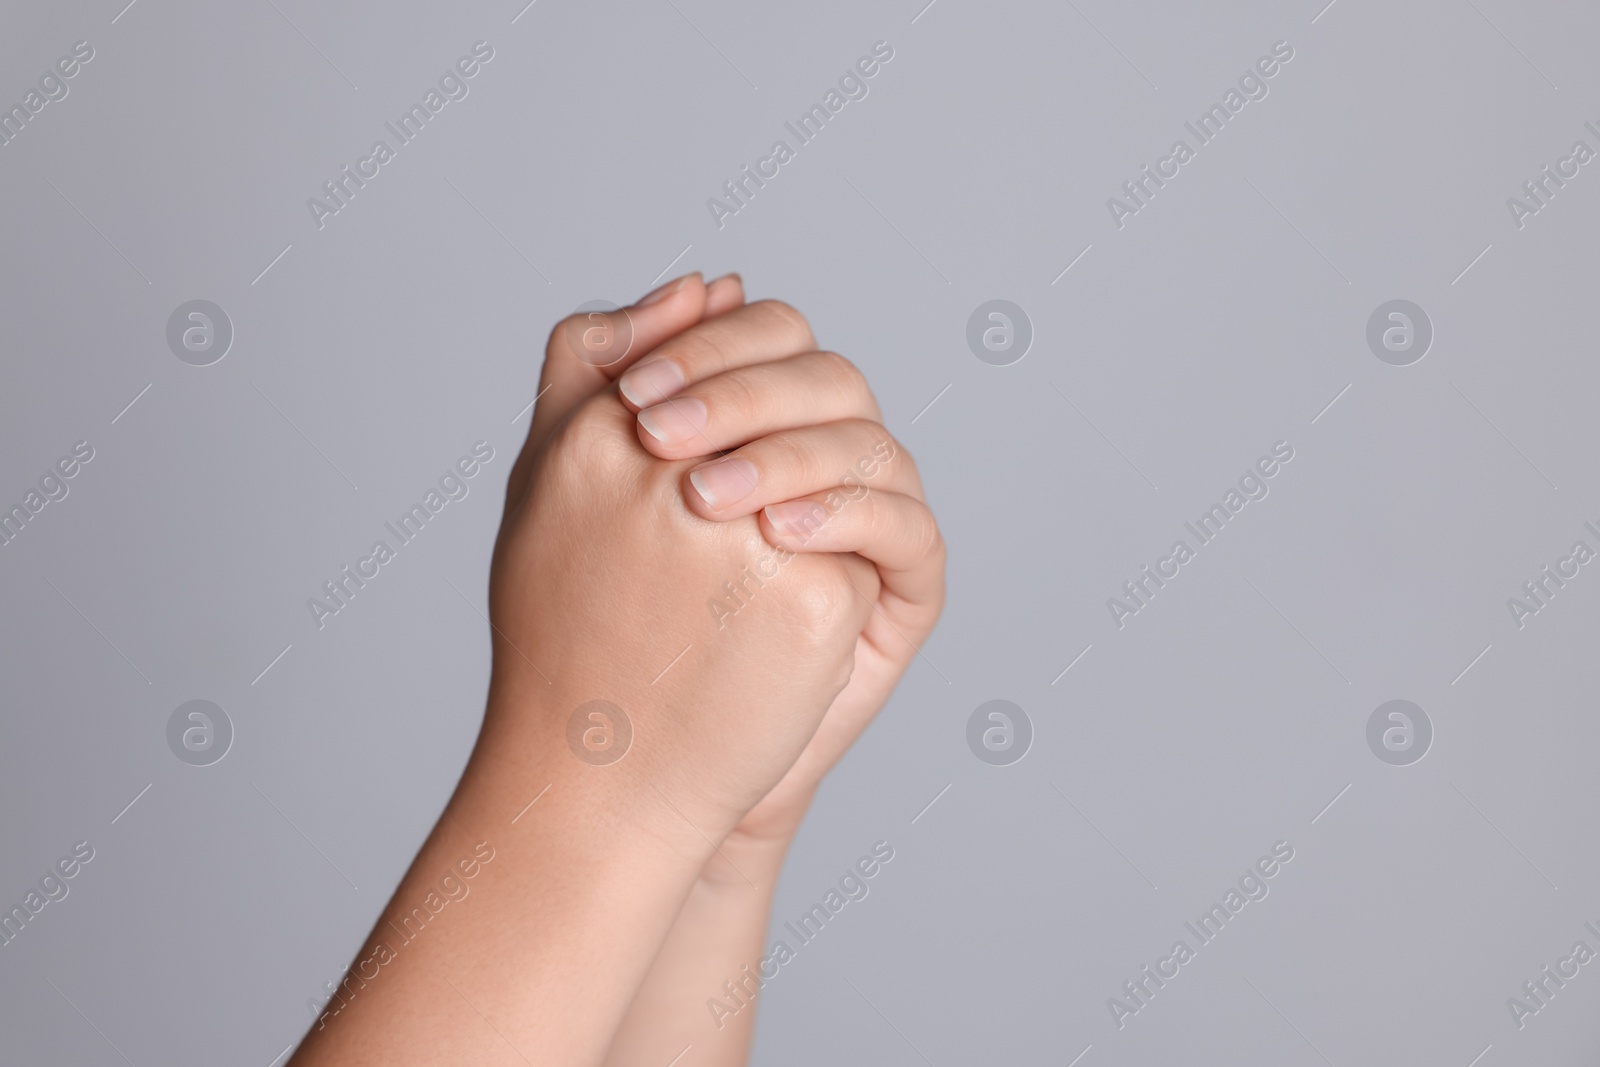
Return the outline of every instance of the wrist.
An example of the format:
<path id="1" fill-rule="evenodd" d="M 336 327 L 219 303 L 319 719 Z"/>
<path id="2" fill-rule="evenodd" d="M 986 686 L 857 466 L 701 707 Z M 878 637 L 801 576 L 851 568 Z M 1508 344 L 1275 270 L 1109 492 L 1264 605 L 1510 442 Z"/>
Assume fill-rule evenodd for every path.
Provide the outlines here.
<path id="1" fill-rule="evenodd" d="M 517 836 L 536 834 L 542 846 L 581 863 L 613 861 L 620 855 L 635 856 L 640 862 L 685 875 L 690 882 L 728 831 L 727 817 L 699 803 L 652 763 L 632 732 L 636 724 L 608 722 L 609 743 L 623 748 L 597 751 L 583 744 L 582 731 L 590 728 L 588 715 L 580 716 L 576 740 L 569 737 L 569 720 L 584 701 L 566 700 L 541 687 L 515 695 L 492 693 L 482 733 L 462 781 L 461 793 L 470 795 L 473 807 Z"/>
<path id="2" fill-rule="evenodd" d="M 504 733 L 492 718 L 454 795 L 358 957 L 360 995 L 323 1018 L 302 1062 L 442 1062 L 451 1056 L 439 1019 L 460 1017 L 463 1027 L 490 1017 L 513 1048 L 543 1047 L 553 1062 L 599 1063 L 648 969 L 714 849 L 691 831 L 674 833 L 659 816 L 619 813 L 614 789 L 526 745 L 530 738 Z"/>

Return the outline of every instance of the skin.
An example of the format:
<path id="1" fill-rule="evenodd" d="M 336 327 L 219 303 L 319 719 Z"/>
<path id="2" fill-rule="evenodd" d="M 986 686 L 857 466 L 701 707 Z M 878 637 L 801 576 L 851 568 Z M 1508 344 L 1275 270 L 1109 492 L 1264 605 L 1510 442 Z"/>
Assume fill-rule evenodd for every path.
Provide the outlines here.
<path id="1" fill-rule="evenodd" d="M 863 376 L 844 358 L 820 351 L 803 316 L 780 302 L 746 304 L 736 275 L 706 285 L 693 274 L 661 287 L 622 313 L 569 319 L 551 333 L 529 438 L 512 470 L 489 582 L 494 662 L 482 733 L 457 790 L 356 960 L 353 975 L 293 1058 L 293 1064 L 528 1063 L 596 1064 L 665 1063 L 693 1043 L 696 1065 L 745 1063 L 755 1010 L 745 1009 L 717 1029 L 705 1005 L 745 964 L 756 966 L 783 857 L 822 778 L 881 708 L 942 608 L 944 548 L 908 453 L 888 434 Z M 567 727 L 579 706 L 600 698 L 622 707 L 633 729 L 622 759 L 600 766 L 575 757 Z"/>

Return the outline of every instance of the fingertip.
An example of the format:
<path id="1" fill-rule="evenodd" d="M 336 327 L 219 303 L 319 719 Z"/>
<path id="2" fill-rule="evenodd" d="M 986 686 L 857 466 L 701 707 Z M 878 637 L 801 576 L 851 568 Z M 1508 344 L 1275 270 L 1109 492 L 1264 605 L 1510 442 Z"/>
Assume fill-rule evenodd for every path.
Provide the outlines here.
<path id="1" fill-rule="evenodd" d="M 680 366 L 673 360 L 662 357 L 636 364 L 619 377 L 619 393 L 626 406 L 636 413 L 647 407 L 660 403 L 677 393 L 686 383 L 686 378 Z"/>
<path id="2" fill-rule="evenodd" d="M 696 271 L 676 278 L 652 290 L 634 304 L 635 309 L 651 306 L 661 302 L 696 283 L 704 284 L 702 272 Z"/>
<path id="3" fill-rule="evenodd" d="M 761 510 L 761 524 L 764 536 L 775 546 L 798 551 L 805 550 L 827 521 L 828 511 L 820 502 L 809 499 L 798 499 L 768 505 Z"/>
<path id="4" fill-rule="evenodd" d="M 601 367 L 610 378 L 617 378 L 634 363 L 665 341 L 700 321 L 705 313 L 707 290 L 700 272 L 693 272 L 655 289 L 635 304 L 620 310 L 619 314 L 625 320 L 626 346 L 624 355 Z"/>
<path id="5" fill-rule="evenodd" d="M 752 509 L 747 508 L 735 510 L 738 504 L 745 499 L 758 487 L 760 474 L 755 464 L 739 456 L 721 456 L 687 471 L 687 482 L 694 492 L 691 503 L 697 505 L 704 517 L 724 522 L 741 514 L 750 514 Z"/>
<path id="6" fill-rule="evenodd" d="M 714 317 L 741 305 L 745 302 L 745 295 L 741 276 L 737 273 L 729 273 L 714 280 L 707 284 L 707 300 L 704 314 L 706 318 Z"/>
<path id="7" fill-rule="evenodd" d="M 635 424 L 636 435 L 642 447 L 657 458 L 668 460 L 676 458 L 668 454 L 669 448 L 662 438 L 662 434 L 648 420 L 635 417 Z"/>

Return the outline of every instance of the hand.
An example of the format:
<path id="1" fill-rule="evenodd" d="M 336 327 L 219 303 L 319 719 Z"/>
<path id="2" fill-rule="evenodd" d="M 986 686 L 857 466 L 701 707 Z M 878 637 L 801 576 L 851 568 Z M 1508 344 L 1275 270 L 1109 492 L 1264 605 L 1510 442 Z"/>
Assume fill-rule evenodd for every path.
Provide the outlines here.
<path id="1" fill-rule="evenodd" d="M 713 351 L 694 363 L 663 346 L 622 377 L 623 400 L 639 412 L 639 439 L 653 454 L 668 460 L 699 458 L 705 470 L 720 465 L 704 459 L 739 445 L 728 459 L 749 461 L 754 487 L 740 500 L 713 506 L 700 495 L 692 475 L 684 491 L 688 507 L 719 522 L 759 514 L 768 541 L 803 552 L 857 551 L 877 563 L 879 598 L 856 641 L 855 670 L 794 765 L 737 825 L 707 862 L 634 999 L 607 1055 L 607 1067 L 667 1059 L 690 1042 L 704 1067 L 734 1067 L 745 1062 L 756 1012 L 708 1013 L 709 997 L 725 998 L 723 983 L 760 961 L 774 892 L 786 850 L 821 779 L 870 721 L 929 632 L 942 604 L 944 550 L 908 455 L 881 426 L 878 408 L 858 371 L 840 356 L 818 352 L 731 365 Z M 753 587 L 713 608 L 725 628 L 734 629 L 765 586 Z M 728 481 L 736 492 L 749 484 L 743 477 Z M 707 315 L 726 311 L 718 302 Z"/>
<path id="2" fill-rule="evenodd" d="M 489 584 L 495 653 L 484 729 L 456 792 L 358 956 L 332 1026 L 324 1015 L 295 1056 L 295 1064 L 429 1062 L 466 1056 L 476 1062 L 517 1062 L 534 1046 L 554 1062 L 598 1063 L 611 1051 L 656 960 L 687 958 L 662 943 L 707 926 L 682 917 L 706 902 L 704 870 L 718 843 L 790 774 L 846 691 L 884 579 L 913 591 L 892 551 L 842 515 L 877 514 L 876 489 L 829 516 L 817 533 L 796 533 L 809 507 L 753 509 L 815 495 L 832 482 L 752 452 L 756 465 L 713 467 L 646 451 L 614 378 L 642 354 L 720 373 L 804 356 L 815 344 L 802 317 L 781 303 L 741 306 L 737 282 L 704 283 L 693 277 L 665 287 L 621 315 L 569 319 L 551 339 L 529 440 L 513 469 Z M 568 724 L 578 706 L 597 698 L 625 707 L 636 739 L 623 759 L 600 767 L 568 750 Z M 467 855 L 495 857 L 470 887 L 440 879 Z M 736 611 L 709 607 L 734 582 L 747 590 Z M 904 485 L 906 468 L 888 455 L 885 484 Z M 742 471 L 757 483 L 741 496 L 728 488 Z M 857 425 L 847 451 L 876 431 Z M 736 929 L 760 935 L 759 924 L 739 919 Z M 673 988 L 698 993 L 699 976 Z M 439 887 L 464 903 L 444 907 Z M 797 543 L 776 562 L 774 544 Z M 820 438 L 815 459 L 833 460 Z M 750 570 L 771 576 L 748 586 Z M 704 489 L 703 507 L 685 501 Z"/>
<path id="3" fill-rule="evenodd" d="M 682 365 L 696 374 L 787 361 L 815 348 L 809 328 L 796 311 L 773 301 L 738 307 L 702 321 L 712 294 L 693 277 L 604 324 L 633 335 L 628 354 L 574 350 L 590 319 L 569 320 L 552 333 L 533 429 L 509 479 L 506 513 L 491 573 L 491 614 L 498 641 L 484 743 L 536 747 L 552 775 L 574 775 L 612 791 L 613 808 L 658 827 L 686 820 L 707 840 L 719 841 L 792 767 L 850 677 L 860 635 L 879 593 L 877 569 L 849 550 L 801 551 L 776 564 L 773 546 L 788 536 L 749 509 L 739 514 L 687 503 L 686 497 L 737 493 L 749 469 L 740 461 L 712 470 L 688 457 L 659 459 L 641 448 L 632 416 L 611 383 L 639 352 L 650 352 L 651 375 Z M 602 698 L 621 706 L 632 721 L 634 746 L 623 761 L 601 769 L 582 766 L 566 749 L 567 719 L 580 704 Z M 779 502 L 833 485 L 832 481 L 808 483 L 774 466 L 744 501 Z M 731 626 L 710 604 L 737 584 L 752 592 Z M 750 574 L 775 575 L 756 588 Z"/>
<path id="4" fill-rule="evenodd" d="M 683 498 L 693 513 L 718 522 L 738 522 L 759 514 L 763 537 L 775 547 L 799 553 L 856 553 L 874 564 L 878 582 L 852 585 L 855 596 L 872 607 L 855 639 L 854 670 L 795 763 L 736 827 L 735 837 L 784 842 L 794 833 L 821 779 L 861 733 L 885 701 L 937 620 L 943 602 L 945 549 L 910 456 L 881 425 L 881 412 L 861 372 L 845 358 L 830 352 L 730 351 L 720 346 L 667 343 L 629 369 L 618 382 L 623 401 L 637 413 L 638 439 L 652 454 L 669 461 L 700 460 L 691 469 Z M 746 604 L 754 605 L 763 588 L 760 574 L 713 605 L 722 632 L 738 628 Z"/>

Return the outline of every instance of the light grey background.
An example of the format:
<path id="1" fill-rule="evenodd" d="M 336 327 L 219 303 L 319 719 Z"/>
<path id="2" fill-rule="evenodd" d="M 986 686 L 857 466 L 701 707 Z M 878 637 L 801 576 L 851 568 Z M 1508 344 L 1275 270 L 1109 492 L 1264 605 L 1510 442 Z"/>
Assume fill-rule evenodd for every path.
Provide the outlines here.
<path id="1" fill-rule="evenodd" d="M 748 5 L 716 0 L 319 5 L 297 0 L 12 3 L 0 18 L 0 103 L 10 105 L 80 39 L 96 56 L 0 155 L 4 388 L 0 392 L 0 504 L 10 508 L 79 439 L 96 456 L 1 554 L 0 903 L 9 909 L 75 840 L 92 842 L 94 859 L 0 956 L 0 1062 L 270 1065 L 312 1020 L 306 1002 L 345 967 L 451 791 L 479 724 L 490 648 L 481 611 L 501 486 L 522 437 L 547 329 L 584 300 L 626 301 L 681 270 L 742 271 L 752 297 L 781 296 L 869 374 L 894 432 L 916 454 L 950 545 L 950 601 L 942 623 L 879 720 L 830 778 L 794 850 L 775 904 L 778 922 L 799 915 L 880 838 L 896 858 L 762 994 L 758 1064 L 1589 1064 L 1600 1047 L 1600 965 L 1589 965 L 1519 1031 L 1505 1002 L 1600 923 L 1596 566 L 1589 566 L 1519 631 L 1505 602 L 1600 520 L 1594 283 L 1600 164 L 1590 164 L 1519 230 L 1505 202 L 1600 121 L 1594 5 L 1500 0 L 986 4 L 958 0 Z M 304 604 L 479 438 L 497 449 L 484 474 L 320 633 Z M 1120 631 L 1105 604 L 1280 439 L 1296 451 L 1270 488 Z M 1105 204 L 1280 39 L 1296 51 L 1269 87 L 1121 230 Z M 350 204 L 319 231 L 305 204 L 480 39 L 496 57 Z M 719 230 L 705 203 L 881 39 L 895 58 L 748 206 Z M 1279 839 L 1296 858 L 1123 1029 L 1106 1004 Z M 1394 297 L 1422 305 L 1437 333 L 1426 359 L 1394 368 L 1366 348 L 1368 314 Z M 1396 697 L 1425 708 L 1436 738 L 1421 763 L 1390 767 L 1366 747 L 1367 716 Z M 167 716 L 192 698 L 223 706 L 236 734 L 221 763 L 190 767 L 166 748 Z M 967 716 L 992 698 L 1023 706 L 1036 732 L 1025 760 L 990 767 L 966 748 Z M 1036 338 L 1015 366 L 981 363 L 964 342 L 971 310 L 998 297 L 1027 310 Z M 225 308 L 236 339 L 215 366 L 187 366 L 166 348 L 167 316 L 192 298 Z"/>

